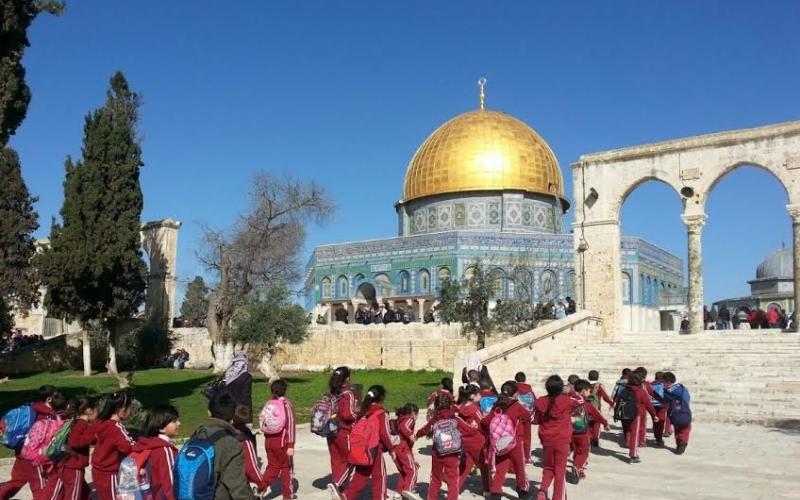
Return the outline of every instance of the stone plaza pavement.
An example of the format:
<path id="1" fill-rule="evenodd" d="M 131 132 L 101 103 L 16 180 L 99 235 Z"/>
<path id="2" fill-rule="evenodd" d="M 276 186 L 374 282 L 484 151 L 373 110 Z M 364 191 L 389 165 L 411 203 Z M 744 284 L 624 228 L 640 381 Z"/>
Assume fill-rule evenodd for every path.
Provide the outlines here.
<path id="1" fill-rule="evenodd" d="M 650 447 L 641 450 L 642 464 L 625 463 L 626 453 L 617 443 L 618 430 L 613 427 L 610 433 L 604 433 L 600 452 L 591 455 L 586 479 L 576 486 L 568 484 L 568 497 L 572 500 L 593 500 L 768 499 L 800 499 L 800 430 L 784 430 L 748 425 L 696 423 L 686 455 L 678 456 L 672 453 L 673 442 L 669 440 L 667 449 Z M 324 440 L 311 434 L 306 427 L 298 430 L 296 466 L 297 497 L 302 500 L 329 499 L 324 489 L 328 481 L 329 463 Z M 430 441 L 423 439 L 418 442 L 417 458 L 421 465 L 419 491 L 425 499 L 430 468 Z M 482 498 L 479 478 L 471 478 L 468 490 L 459 498 L 466 499 Z M 528 465 L 529 478 L 536 486 L 541 476 L 541 468 Z M 513 488 L 513 475 L 507 479 L 506 498 L 516 498 Z M 5 463 L 0 469 L 0 480 L 7 480 L 10 474 L 11 464 Z M 394 464 L 388 464 L 390 488 L 397 480 Z M 14 498 L 27 499 L 31 496 L 26 488 Z M 267 494 L 267 498 L 281 498 L 277 494 Z"/>

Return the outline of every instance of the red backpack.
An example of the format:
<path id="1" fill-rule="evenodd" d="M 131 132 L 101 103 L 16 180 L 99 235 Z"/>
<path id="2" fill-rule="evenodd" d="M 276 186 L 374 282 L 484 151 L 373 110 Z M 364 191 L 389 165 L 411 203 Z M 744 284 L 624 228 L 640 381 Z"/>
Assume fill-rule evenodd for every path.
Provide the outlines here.
<path id="1" fill-rule="evenodd" d="M 384 413 L 379 411 L 358 420 L 351 432 L 350 437 L 350 450 L 348 458 L 348 462 L 353 465 L 362 466 L 372 465 L 377 452 L 380 439 L 379 435 L 381 422 Z"/>

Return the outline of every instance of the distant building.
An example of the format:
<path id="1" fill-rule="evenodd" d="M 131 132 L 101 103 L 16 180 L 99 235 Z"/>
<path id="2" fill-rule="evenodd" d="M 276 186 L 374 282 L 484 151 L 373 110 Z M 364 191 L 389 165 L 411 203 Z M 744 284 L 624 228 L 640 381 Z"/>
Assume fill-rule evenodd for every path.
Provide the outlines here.
<path id="1" fill-rule="evenodd" d="M 746 282 L 752 287 L 750 296 L 723 299 L 713 303 L 718 309 L 725 305 L 732 312 L 744 307 L 751 309 L 761 309 L 766 311 L 770 306 L 777 306 L 783 311 L 794 312 L 794 292 L 793 253 L 792 249 L 782 248 L 773 252 L 757 266 L 755 279 Z"/>

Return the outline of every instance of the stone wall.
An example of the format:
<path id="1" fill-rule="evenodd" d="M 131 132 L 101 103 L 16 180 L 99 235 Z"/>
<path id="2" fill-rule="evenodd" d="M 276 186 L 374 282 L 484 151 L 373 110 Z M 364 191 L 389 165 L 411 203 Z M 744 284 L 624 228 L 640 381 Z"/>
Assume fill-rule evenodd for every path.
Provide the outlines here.
<path id="1" fill-rule="evenodd" d="M 381 368 L 399 370 L 412 369 L 416 370 L 451 369 L 457 353 L 474 350 L 475 340 L 461 336 L 461 328 L 459 324 L 443 325 L 416 323 L 407 324 L 366 325 L 335 323 L 329 326 L 311 326 L 309 338 L 301 344 L 292 345 L 288 344 L 282 345 L 274 361 L 275 366 L 282 370 L 319 370 L 338 365 L 348 365 L 367 368 Z M 203 363 L 212 361 L 211 341 L 206 328 L 180 328 L 175 330 L 175 340 L 174 349 L 182 348 L 190 353 L 190 363 Z M 502 339 L 497 337 L 494 342 Z"/>
<path id="2" fill-rule="evenodd" d="M 76 336 L 70 335 L 61 335 L 37 344 L 24 347 L 10 353 L 0 355 L 0 376 L 17 375 L 30 373 L 49 372 L 71 369 L 81 366 L 81 345 Z"/>

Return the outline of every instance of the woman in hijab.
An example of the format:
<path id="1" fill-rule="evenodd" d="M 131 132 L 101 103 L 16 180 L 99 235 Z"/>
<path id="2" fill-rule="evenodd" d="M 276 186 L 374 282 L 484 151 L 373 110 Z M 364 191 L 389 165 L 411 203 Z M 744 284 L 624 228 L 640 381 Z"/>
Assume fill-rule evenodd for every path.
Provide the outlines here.
<path id="1" fill-rule="evenodd" d="M 224 390 L 231 395 L 238 405 L 247 407 L 250 411 L 252 416 L 252 377 L 248 371 L 248 358 L 246 352 L 242 351 L 234 356 L 222 379 Z"/>

